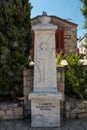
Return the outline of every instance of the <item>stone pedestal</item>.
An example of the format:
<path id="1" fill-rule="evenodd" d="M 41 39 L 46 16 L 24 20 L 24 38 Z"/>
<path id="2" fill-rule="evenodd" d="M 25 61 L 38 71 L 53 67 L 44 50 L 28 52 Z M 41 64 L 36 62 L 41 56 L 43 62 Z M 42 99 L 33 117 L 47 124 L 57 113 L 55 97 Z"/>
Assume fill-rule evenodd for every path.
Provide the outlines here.
<path id="1" fill-rule="evenodd" d="M 57 91 L 57 83 L 56 70 L 55 53 L 55 32 L 57 28 L 57 26 L 50 24 L 49 25 L 50 19 L 50 17 L 44 16 L 43 16 L 39 18 L 39 19 L 41 23 L 34 26 L 33 25 L 33 29 L 35 34 L 35 39 L 34 61 L 34 84 L 33 93 L 30 93 L 29 95 L 29 99 L 31 99 L 31 107 L 32 127 L 55 127 L 60 126 L 60 99 L 62 99 L 62 97 L 61 93 Z"/>
<path id="2" fill-rule="evenodd" d="M 32 119 L 32 127 L 56 127 L 60 126 L 60 105 L 61 93 L 54 93 L 56 94 L 52 93 L 54 94 L 50 93 L 32 93 L 28 96 L 30 96 L 32 103 L 31 103 Z"/>

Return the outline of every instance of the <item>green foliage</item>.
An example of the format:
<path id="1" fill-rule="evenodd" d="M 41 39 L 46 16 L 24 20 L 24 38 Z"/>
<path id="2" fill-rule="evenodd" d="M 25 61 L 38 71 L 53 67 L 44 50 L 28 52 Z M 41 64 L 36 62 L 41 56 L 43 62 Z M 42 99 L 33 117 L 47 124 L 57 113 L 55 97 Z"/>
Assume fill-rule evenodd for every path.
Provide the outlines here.
<path id="1" fill-rule="evenodd" d="M 81 99 L 85 98 L 86 100 L 87 98 L 87 78 L 86 80 L 87 76 L 87 68 L 83 67 L 82 63 L 80 62 L 80 58 L 78 54 L 73 54 L 73 53 L 71 50 L 68 56 L 66 56 L 66 60 L 68 64 L 67 67 L 65 75 L 65 82 L 66 90 L 65 90 L 67 95 L 70 96 L 75 96 Z"/>
<path id="2" fill-rule="evenodd" d="M 81 1 L 83 4 L 83 6 L 81 10 L 85 19 L 84 26 L 86 30 L 87 28 L 87 0 L 81 0 Z"/>
<path id="3" fill-rule="evenodd" d="M 26 67 L 28 67 L 28 60 L 29 52 L 31 44 L 31 26 L 30 17 L 31 5 L 28 0 L 11 0 L 8 2 L 4 1 L 0 3 L 0 91 L 1 93 L 5 91 L 21 89 L 22 87 L 22 77 L 23 69 Z"/>
<path id="4" fill-rule="evenodd" d="M 60 65 L 60 64 L 63 59 L 63 55 L 62 57 L 61 53 L 56 53 L 56 66 Z"/>
<path id="5" fill-rule="evenodd" d="M 87 33 L 85 36 L 85 40 L 83 44 L 81 45 L 87 49 Z"/>
<path id="6" fill-rule="evenodd" d="M 87 43 L 85 43 L 83 44 L 81 45 L 87 49 Z"/>

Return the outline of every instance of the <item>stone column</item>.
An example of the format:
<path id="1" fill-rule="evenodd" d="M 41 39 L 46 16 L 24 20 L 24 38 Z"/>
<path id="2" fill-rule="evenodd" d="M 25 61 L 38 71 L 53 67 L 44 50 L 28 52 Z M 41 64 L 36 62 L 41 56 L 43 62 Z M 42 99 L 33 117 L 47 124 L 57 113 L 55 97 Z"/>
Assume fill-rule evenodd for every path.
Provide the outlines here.
<path id="1" fill-rule="evenodd" d="M 60 99 L 62 99 L 62 96 L 60 92 L 58 91 L 57 90 L 57 80 L 55 56 L 55 32 L 57 28 L 57 26 L 55 25 L 49 24 L 50 20 L 50 17 L 46 16 L 40 16 L 39 19 L 41 23 L 34 26 L 33 25 L 33 29 L 35 34 L 35 40 L 34 61 L 34 86 L 33 93 L 30 93 L 29 95 L 29 99 L 31 99 L 31 109 L 32 123 L 32 127 L 55 127 L 60 126 Z"/>

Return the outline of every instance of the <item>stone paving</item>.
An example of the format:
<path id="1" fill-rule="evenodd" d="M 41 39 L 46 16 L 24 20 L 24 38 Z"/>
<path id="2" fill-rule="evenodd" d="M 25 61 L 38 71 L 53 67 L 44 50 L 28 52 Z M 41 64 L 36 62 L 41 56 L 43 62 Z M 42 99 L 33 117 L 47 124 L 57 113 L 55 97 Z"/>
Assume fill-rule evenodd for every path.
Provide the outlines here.
<path id="1" fill-rule="evenodd" d="M 0 130 L 87 130 L 87 118 L 85 119 L 77 119 L 69 120 L 65 120 L 61 122 L 61 127 L 55 128 L 57 127 L 53 128 L 32 128 L 30 124 L 30 121 L 28 120 L 14 120 L 4 121 L 0 121 Z"/>

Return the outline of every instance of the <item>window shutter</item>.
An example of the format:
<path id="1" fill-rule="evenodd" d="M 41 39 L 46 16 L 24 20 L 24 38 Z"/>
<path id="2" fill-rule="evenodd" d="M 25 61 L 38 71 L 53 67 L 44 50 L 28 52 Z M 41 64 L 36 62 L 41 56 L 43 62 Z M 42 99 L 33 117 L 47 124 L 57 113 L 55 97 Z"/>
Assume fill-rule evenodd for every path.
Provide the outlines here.
<path id="1" fill-rule="evenodd" d="M 56 33 L 56 50 L 59 54 L 60 52 L 64 53 L 64 31 L 62 30 L 57 30 Z"/>
<path id="2" fill-rule="evenodd" d="M 34 31 L 32 30 L 31 34 L 32 32 L 32 47 L 30 51 L 31 58 L 33 61 L 34 57 Z"/>
<path id="3" fill-rule="evenodd" d="M 56 52 L 58 52 L 58 47 L 59 49 L 58 44 L 58 28 L 55 33 L 55 40 Z"/>

